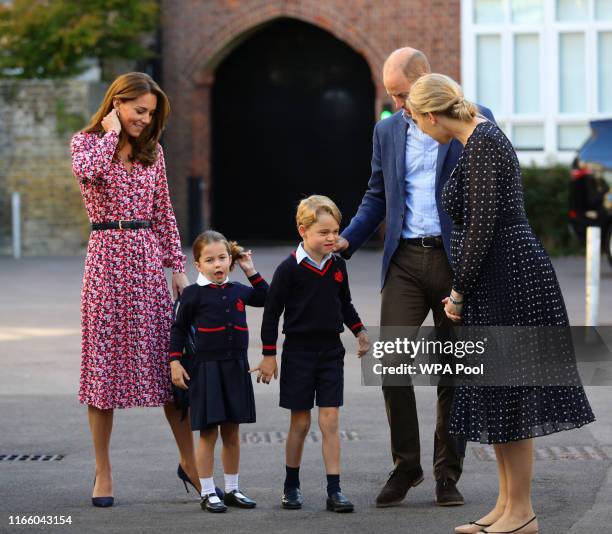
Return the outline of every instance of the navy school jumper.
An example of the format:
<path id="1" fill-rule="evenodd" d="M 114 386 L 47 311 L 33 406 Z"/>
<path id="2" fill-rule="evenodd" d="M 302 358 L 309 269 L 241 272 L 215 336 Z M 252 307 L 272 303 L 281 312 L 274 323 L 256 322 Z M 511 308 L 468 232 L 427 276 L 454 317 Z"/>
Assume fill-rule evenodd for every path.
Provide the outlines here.
<path id="1" fill-rule="evenodd" d="M 364 326 L 352 303 L 345 260 L 334 254 L 320 270 L 305 261 L 297 263 L 295 251 L 276 268 L 267 297 L 263 316 L 261 334 L 263 347 L 262 352 L 264 356 L 275 356 L 280 316 L 284 313 L 283 332 L 287 338 L 293 335 L 308 335 L 315 343 L 317 336 L 329 338 L 330 335 L 338 335 L 344 330 L 343 323 L 357 336 Z"/>
<path id="2" fill-rule="evenodd" d="M 195 328 L 196 355 L 208 361 L 247 358 L 247 352 L 249 339 L 246 318 L 245 306 L 264 307 L 269 286 L 258 272 L 248 278 L 252 288 L 237 282 L 229 282 L 221 285 L 213 284 L 202 286 L 195 284 L 186 287 L 182 293 L 171 330 L 170 360 L 182 358 L 189 330 L 193 324 Z"/>

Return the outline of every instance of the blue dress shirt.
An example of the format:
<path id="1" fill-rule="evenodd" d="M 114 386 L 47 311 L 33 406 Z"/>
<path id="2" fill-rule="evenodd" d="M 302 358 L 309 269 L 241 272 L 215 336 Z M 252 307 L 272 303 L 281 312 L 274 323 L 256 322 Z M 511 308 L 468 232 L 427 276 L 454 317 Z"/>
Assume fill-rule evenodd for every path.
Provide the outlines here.
<path id="1" fill-rule="evenodd" d="M 406 140 L 405 169 L 405 204 L 406 212 L 402 232 L 402 238 L 413 238 L 425 236 L 441 236 L 441 228 L 435 196 L 435 183 L 438 148 L 438 143 L 419 129 L 410 117 L 404 115 L 408 128 Z"/>

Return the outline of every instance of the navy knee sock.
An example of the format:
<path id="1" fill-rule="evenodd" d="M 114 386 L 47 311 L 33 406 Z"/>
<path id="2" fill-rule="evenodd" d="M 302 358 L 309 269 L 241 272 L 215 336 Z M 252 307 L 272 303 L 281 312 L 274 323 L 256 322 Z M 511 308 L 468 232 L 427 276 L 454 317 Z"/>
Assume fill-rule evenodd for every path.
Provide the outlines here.
<path id="1" fill-rule="evenodd" d="M 327 492 L 329 497 L 334 493 L 341 491 L 340 484 L 340 474 L 327 474 Z"/>
<path id="2" fill-rule="evenodd" d="M 291 488 L 300 488 L 299 473 L 299 467 L 292 467 L 286 466 L 286 478 L 284 484 L 284 489 Z"/>

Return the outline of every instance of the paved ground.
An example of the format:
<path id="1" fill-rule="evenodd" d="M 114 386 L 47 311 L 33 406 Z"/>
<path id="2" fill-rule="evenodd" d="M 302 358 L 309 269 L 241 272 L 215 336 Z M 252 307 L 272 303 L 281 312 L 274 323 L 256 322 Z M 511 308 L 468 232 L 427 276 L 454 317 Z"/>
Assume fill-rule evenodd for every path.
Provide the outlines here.
<path id="1" fill-rule="evenodd" d="M 391 467 L 387 427 L 381 393 L 377 388 L 361 386 L 358 362 L 354 355 L 354 341 L 347 336 L 345 407 L 342 412 L 343 448 L 343 488 L 356 504 L 356 514 L 338 515 L 324 512 L 324 477 L 318 436 L 314 434 L 306 445 L 302 482 L 307 504 L 301 512 L 282 511 L 278 504 L 283 477 L 283 446 L 277 433 L 287 430 L 287 413 L 277 407 L 278 385 L 256 387 L 258 423 L 244 427 L 241 479 L 245 489 L 258 500 L 258 509 L 215 516 L 201 512 L 194 494 L 187 495 L 175 474 L 177 453 L 160 409 L 118 411 L 112 443 L 116 506 L 105 510 L 91 508 L 89 498 L 94 468 L 85 410 L 76 400 L 79 362 L 79 299 L 82 257 L 26 259 L 18 262 L 0 258 L 0 362 L 0 454 L 63 454 L 61 461 L 0 461 L 0 532 L 27 532 L 33 527 L 10 525 L 10 516 L 38 515 L 71 516 L 73 525 L 46 527 L 47 532 L 186 532 L 212 527 L 225 531 L 320 533 L 325 532 L 452 532 L 452 526 L 477 517 L 491 505 L 496 492 L 496 469 L 488 448 L 475 444 L 469 445 L 461 487 L 467 502 L 464 507 L 446 509 L 434 507 L 431 465 L 435 394 L 433 388 L 417 387 L 426 482 L 410 492 L 404 506 L 379 511 L 372 502 Z M 587 391 L 599 421 L 582 429 L 538 439 L 534 499 L 543 533 L 612 532 L 612 469 L 612 436 L 611 388 L 591 387 Z M 373 325 L 378 322 L 380 254 L 373 250 L 358 253 L 349 265 L 354 300 L 366 323 Z M 555 262 L 573 325 L 584 323 L 584 271 L 582 258 L 563 258 Z M 268 279 L 288 248 L 255 249 L 256 266 Z M 612 313 L 604 296 L 612 294 L 612 270 L 602 262 L 601 323 L 612 324 Z M 262 312 L 250 310 L 249 320 L 252 330 L 257 332 Z M 570 459 L 584 456 L 584 450 L 599 457 L 594 459 Z M 250 356 L 252 363 L 258 359 L 255 343 Z"/>

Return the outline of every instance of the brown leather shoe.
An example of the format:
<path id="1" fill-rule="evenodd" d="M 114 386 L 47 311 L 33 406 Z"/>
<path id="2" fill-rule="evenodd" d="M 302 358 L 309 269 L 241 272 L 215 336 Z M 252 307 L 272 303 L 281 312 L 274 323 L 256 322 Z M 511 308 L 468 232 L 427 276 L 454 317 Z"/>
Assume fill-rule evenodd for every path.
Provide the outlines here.
<path id="1" fill-rule="evenodd" d="M 456 487 L 456 482 L 450 479 L 436 481 L 436 503 L 440 506 L 455 506 L 464 504 L 464 499 L 462 495 Z"/>
<path id="2" fill-rule="evenodd" d="M 411 487 L 415 487 L 422 483 L 424 479 L 422 471 L 403 471 L 396 469 L 390 472 L 389 478 L 385 485 L 380 492 L 376 499 L 376 507 L 390 507 L 399 504 L 405 497 L 408 491 Z"/>

